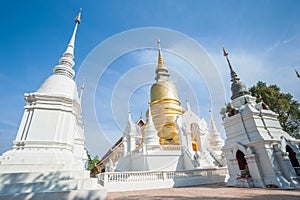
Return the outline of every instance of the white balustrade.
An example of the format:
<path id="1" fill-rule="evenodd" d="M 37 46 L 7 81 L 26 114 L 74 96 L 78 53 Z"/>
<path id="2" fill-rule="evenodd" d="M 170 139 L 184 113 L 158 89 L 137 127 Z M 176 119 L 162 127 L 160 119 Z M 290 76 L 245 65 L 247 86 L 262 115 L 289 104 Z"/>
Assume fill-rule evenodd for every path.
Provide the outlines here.
<path id="1" fill-rule="evenodd" d="M 118 185 L 126 185 L 128 190 L 134 190 L 135 187 L 139 187 L 136 189 L 141 189 L 142 186 L 151 184 L 159 188 L 159 186 L 163 186 L 164 184 L 170 186 L 170 182 L 175 183 L 179 181 L 184 182 L 183 187 L 184 185 L 189 186 L 189 180 L 199 180 L 199 185 L 204 184 L 212 183 L 212 177 L 217 178 L 216 180 L 224 180 L 222 181 L 213 181 L 216 182 L 224 182 L 225 180 L 224 178 L 218 179 L 217 177 L 225 177 L 228 173 L 226 168 L 213 168 L 209 169 L 202 169 L 183 171 L 172 171 L 150 172 L 107 172 L 98 174 L 98 181 L 102 186 L 107 187 L 112 187 L 112 183 L 114 188 L 108 190 L 117 191 Z M 127 189 L 122 189 L 123 192 Z"/>

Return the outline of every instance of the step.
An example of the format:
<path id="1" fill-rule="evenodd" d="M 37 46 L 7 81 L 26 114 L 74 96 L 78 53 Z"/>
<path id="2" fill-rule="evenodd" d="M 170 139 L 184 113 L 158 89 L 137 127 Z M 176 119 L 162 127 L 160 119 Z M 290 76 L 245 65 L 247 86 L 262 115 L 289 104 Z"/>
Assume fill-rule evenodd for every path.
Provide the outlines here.
<path id="1" fill-rule="evenodd" d="M 98 180 L 95 178 L 86 178 L 85 179 L 81 179 L 59 180 L 55 180 L 39 182 L 25 183 L 2 184 L 0 186 L 0 194 L 5 194 L 22 193 L 39 192 L 62 191 L 77 190 L 98 189 L 101 187 L 97 182 Z"/>
<path id="2" fill-rule="evenodd" d="M 24 172 L 30 172 L 49 171 L 58 171 L 62 170 L 65 166 L 62 164 L 50 164 L 46 163 L 40 164 L 27 164 L 23 163 L 15 164 L 7 164 L 1 163 L 0 167 L 0 171 L 4 173 Z"/>
<path id="3" fill-rule="evenodd" d="M 65 191 L 45 192 L 35 192 L 23 193 L 19 193 L 4 195 L 0 195 L 0 200 L 55 200 L 53 199 L 62 200 L 105 200 L 107 195 L 107 191 L 105 189 L 101 188 L 102 189 L 90 190 L 77 190 Z"/>
<path id="4" fill-rule="evenodd" d="M 10 173 L 0 173 L 0 183 L 4 184 L 23 183 L 37 182 L 55 180 L 61 180 L 78 179 L 89 178 L 90 174 L 90 172 L 86 170 L 79 170 L 77 171 L 56 171 L 50 172 L 52 171 L 46 172 L 30 172 Z"/>

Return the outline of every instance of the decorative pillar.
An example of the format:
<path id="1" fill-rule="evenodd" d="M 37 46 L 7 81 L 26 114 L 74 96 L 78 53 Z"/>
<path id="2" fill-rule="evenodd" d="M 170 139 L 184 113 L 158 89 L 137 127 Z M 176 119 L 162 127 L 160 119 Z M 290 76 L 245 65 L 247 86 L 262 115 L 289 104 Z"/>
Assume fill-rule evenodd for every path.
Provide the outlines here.
<path id="1" fill-rule="evenodd" d="M 261 168 L 258 163 L 258 155 L 254 153 L 252 154 L 247 154 L 245 157 L 245 158 L 247 162 L 249 171 L 251 178 L 252 184 L 253 182 L 254 187 L 265 187 L 260 169 Z"/>

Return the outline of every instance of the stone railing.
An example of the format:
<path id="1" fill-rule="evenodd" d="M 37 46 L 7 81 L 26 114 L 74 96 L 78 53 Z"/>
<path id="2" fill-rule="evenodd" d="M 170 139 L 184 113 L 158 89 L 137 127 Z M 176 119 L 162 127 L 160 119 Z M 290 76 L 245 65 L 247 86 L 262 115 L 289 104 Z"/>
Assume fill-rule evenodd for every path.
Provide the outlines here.
<path id="1" fill-rule="evenodd" d="M 161 149 L 164 151 L 180 151 L 182 146 L 180 145 L 161 145 Z"/>
<path id="2" fill-rule="evenodd" d="M 211 169 L 202 169 L 182 171 L 172 171 L 150 172 L 109 172 L 98 174 L 98 182 L 110 191 L 115 191 L 138 190 L 144 189 L 165 188 L 169 188 L 179 186 L 185 186 L 207 184 L 211 183 L 224 182 L 225 178 L 228 173 L 227 168 L 213 168 Z"/>
<path id="3" fill-rule="evenodd" d="M 142 145 L 140 146 L 131 152 L 132 154 L 141 153 L 141 151 L 145 151 L 145 153 L 149 151 L 156 150 L 158 149 L 162 151 L 179 151 L 184 147 L 180 145 Z"/>

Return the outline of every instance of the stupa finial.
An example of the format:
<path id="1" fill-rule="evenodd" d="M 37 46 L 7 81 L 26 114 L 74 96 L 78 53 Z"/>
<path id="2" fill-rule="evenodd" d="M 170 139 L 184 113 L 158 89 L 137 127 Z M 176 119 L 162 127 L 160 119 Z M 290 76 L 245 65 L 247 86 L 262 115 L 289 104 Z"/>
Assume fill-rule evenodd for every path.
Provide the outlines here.
<path id="1" fill-rule="evenodd" d="M 156 70 L 156 76 L 155 80 L 159 81 L 160 80 L 168 80 L 169 75 L 167 67 L 165 66 L 163 58 L 160 44 L 161 44 L 160 40 L 159 38 L 157 42 L 158 46 L 158 64 Z"/>
<path id="2" fill-rule="evenodd" d="M 55 67 L 53 71 L 54 71 L 55 74 L 65 75 L 66 76 L 72 78 L 74 77 L 75 73 L 72 68 L 75 64 L 74 60 L 74 54 L 75 40 L 78 24 L 80 24 L 81 12 L 81 8 L 80 11 L 75 19 L 75 26 L 70 40 L 66 50 L 63 55 L 60 59 L 59 61 L 59 65 Z"/>
<path id="3" fill-rule="evenodd" d="M 158 39 L 158 42 L 157 40 L 159 54 L 158 55 L 158 67 L 160 67 L 164 66 L 164 63 L 161 50 L 160 43 L 160 39 Z"/>
<path id="4" fill-rule="evenodd" d="M 243 84 L 241 80 L 240 82 L 240 78 L 237 77 L 237 75 L 233 69 L 230 62 L 228 57 L 228 53 L 224 47 L 223 48 L 223 53 L 226 58 L 227 61 L 229 66 L 231 77 L 231 83 L 232 81 L 231 88 L 232 94 L 231 98 L 232 100 L 238 97 L 246 95 L 250 95 L 251 94 L 248 90 L 244 83 Z"/>
<path id="5" fill-rule="evenodd" d="M 81 16 L 82 8 L 80 8 L 80 10 L 78 14 L 75 19 L 75 23 L 76 23 L 80 24 L 81 20 Z"/>
<path id="6" fill-rule="evenodd" d="M 151 104 L 149 100 L 148 105 L 148 114 L 149 124 L 152 124 L 153 123 L 151 109 Z"/>
<path id="7" fill-rule="evenodd" d="M 188 98 L 186 98 L 186 110 L 189 111 L 191 110 Z"/>
<path id="8" fill-rule="evenodd" d="M 237 75 L 233 69 L 230 62 L 228 57 L 228 53 L 224 47 L 223 48 L 223 53 L 226 58 L 227 61 L 230 69 L 231 78 L 231 82 L 236 82 L 240 80 L 237 76 Z"/>
<path id="9" fill-rule="evenodd" d="M 300 78 L 300 73 L 295 69 L 294 68 L 297 78 Z"/>
<path id="10" fill-rule="evenodd" d="M 80 104 L 82 99 L 82 98 L 85 86 L 85 84 L 83 80 L 81 87 L 80 94 L 79 100 L 80 98 Z"/>
<path id="11" fill-rule="evenodd" d="M 78 14 L 75 19 L 75 25 L 73 33 L 69 43 L 67 49 L 64 54 L 64 56 L 69 56 L 73 58 L 74 58 L 74 52 L 75 40 L 77 29 L 78 24 L 80 24 L 81 20 L 81 13 L 82 9 L 81 8 Z"/>

